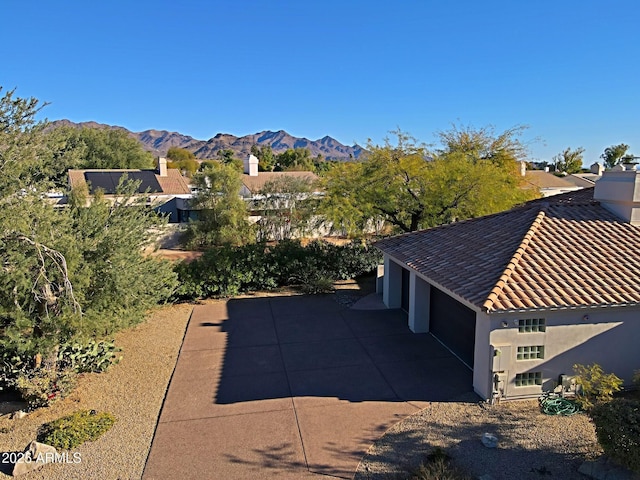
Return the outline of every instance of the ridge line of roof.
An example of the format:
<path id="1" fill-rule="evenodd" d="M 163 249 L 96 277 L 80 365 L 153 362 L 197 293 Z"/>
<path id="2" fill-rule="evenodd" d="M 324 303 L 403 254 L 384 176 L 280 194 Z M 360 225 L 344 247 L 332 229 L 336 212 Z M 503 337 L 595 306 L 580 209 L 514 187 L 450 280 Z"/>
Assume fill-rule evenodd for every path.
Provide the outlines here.
<path id="1" fill-rule="evenodd" d="M 504 288 L 526 250 L 533 237 L 538 230 L 546 214 L 546 209 L 543 205 L 543 207 L 536 216 L 510 260 L 505 269 L 485 300 L 482 305 L 482 309 L 486 311 L 490 311 L 495 301 Z"/>

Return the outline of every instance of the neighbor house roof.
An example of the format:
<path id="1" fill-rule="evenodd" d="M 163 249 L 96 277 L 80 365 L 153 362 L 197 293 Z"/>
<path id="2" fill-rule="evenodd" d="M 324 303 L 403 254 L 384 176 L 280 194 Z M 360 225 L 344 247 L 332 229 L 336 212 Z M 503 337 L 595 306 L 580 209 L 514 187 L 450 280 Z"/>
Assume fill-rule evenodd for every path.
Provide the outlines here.
<path id="1" fill-rule="evenodd" d="M 524 177 L 525 183 L 541 189 L 548 188 L 574 188 L 577 186 L 561 177 L 558 177 L 548 172 L 541 170 L 527 170 Z"/>
<path id="2" fill-rule="evenodd" d="M 564 179 L 569 182 L 576 186 L 583 187 L 581 188 L 586 188 L 594 186 L 596 181 L 601 177 L 598 174 L 588 173 L 585 174 L 575 174 L 567 175 Z"/>
<path id="3" fill-rule="evenodd" d="M 624 222 L 593 200 L 593 187 L 534 201 L 505 212 L 381 240 L 375 244 L 383 252 L 414 269 L 442 288 L 489 312 L 628 305 L 640 305 L 640 259 L 637 253 L 640 246 L 640 228 Z"/>
<path id="4" fill-rule="evenodd" d="M 176 169 L 167 169 L 167 176 L 161 176 L 154 170 L 122 169 L 88 169 L 84 170 L 69 170 L 68 173 L 71 188 L 86 186 L 92 195 L 95 189 L 100 188 L 107 194 L 113 194 L 121 176 L 126 174 L 129 179 L 142 181 L 138 193 L 145 193 L 145 192 L 169 195 L 179 195 L 190 194 L 190 190 L 186 179 L 182 176 L 180 171 Z"/>
<path id="5" fill-rule="evenodd" d="M 314 182 L 320 178 L 312 172 L 306 171 L 289 171 L 285 172 L 259 172 L 257 176 L 251 176 L 246 173 L 242 175 L 242 181 L 246 188 L 253 194 L 257 193 L 264 188 L 267 183 L 283 178 L 288 178 L 305 179 L 311 182 Z"/>

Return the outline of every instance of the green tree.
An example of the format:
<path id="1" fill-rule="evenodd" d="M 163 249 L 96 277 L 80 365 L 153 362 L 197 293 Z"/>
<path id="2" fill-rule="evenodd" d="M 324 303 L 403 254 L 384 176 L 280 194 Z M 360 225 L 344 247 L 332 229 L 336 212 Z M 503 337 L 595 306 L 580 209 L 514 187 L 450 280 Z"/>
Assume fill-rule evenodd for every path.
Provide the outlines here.
<path id="1" fill-rule="evenodd" d="M 314 166 L 310 151 L 305 148 L 297 148 L 293 149 L 289 149 L 276 156 L 276 165 L 275 170 L 288 171 L 313 171 Z"/>
<path id="2" fill-rule="evenodd" d="M 198 192 L 192 203 L 193 208 L 198 211 L 198 220 L 189 224 L 186 237 L 186 244 L 192 248 L 203 248 L 221 245 L 239 245 L 250 242 L 254 239 L 253 230 L 248 221 L 248 213 L 246 204 L 240 195 L 241 181 L 239 172 L 231 166 L 212 162 L 204 171 L 194 175 L 193 182 Z"/>
<path id="3" fill-rule="evenodd" d="M 527 127 L 523 126 L 515 126 L 500 133 L 496 132 L 494 127 L 488 126 L 478 128 L 471 126 L 460 126 L 453 124 L 450 130 L 437 132 L 437 136 L 442 147 L 433 152 L 433 157 L 445 157 L 450 154 L 464 154 L 467 158 L 475 163 L 481 160 L 487 160 L 506 169 L 512 169 L 517 170 L 517 161 L 527 161 L 527 148 L 521 138 Z"/>
<path id="4" fill-rule="evenodd" d="M 251 148 L 251 153 L 258 158 L 259 162 L 258 167 L 260 171 L 273 171 L 276 161 L 271 145 L 265 145 L 259 146 L 255 143 Z"/>
<path id="5" fill-rule="evenodd" d="M 333 168 L 327 171 L 321 179 L 321 183 L 324 195 L 320 203 L 318 213 L 327 220 L 327 225 L 333 234 L 350 237 L 357 237 L 369 229 L 384 217 L 370 203 L 366 203 L 364 197 L 355 190 L 353 182 L 361 180 L 366 166 L 363 162 L 346 162 L 336 164 Z"/>
<path id="6" fill-rule="evenodd" d="M 50 133 L 55 137 L 61 151 L 66 154 L 75 149 L 81 149 L 81 163 L 75 168 L 92 169 L 147 169 L 154 168 L 154 159 L 152 154 L 144 150 L 141 144 L 124 130 L 116 128 L 78 128 L 63 126 L 55 129 Z"/>
<path id="7" fill-rule="evenodd" d="M 196 160 L 195 155 L 190 151 L 186 149 L 177 147 L 169 147 L 167 154 L 167 158 L 175 162 L 185 161 L 192 160 Z"/>
<path id="8" fill-rule="evenodd" d="M 380 217 L 400 231 L 407 232 L 504 210 L 531 197 L 532 194 L 518 188 L 521 181 L 517 173 L 516 160 L 521 159 L 520 143 L 513 137 L 515 130 L 495 136 L 489 134 L 490 130 L 455 130 L 440 134 L 444 147 L 432 153 L 414 139 L 400 131 L 396 132 L 397 142 L 394 146 L 388 139 L 382 147 L 369 143 L 364 161 L 356 168 L 346 164 L 330 171 L 325 180 L 326 198 L 323 204 L 323 212 L 330 221 L 335 221 L 341 207 L 346 212 L 347 220 L 341 221 L 351 229 L 369 225 Z"/>
<path id="9" fill-rule="evenodd" d="M 629 148 L 629 145 L 623 144 L 618 144 L 605 148 L 604 152 L 601 156 L 604 162 L 606 168 L 612 168 L 623 161 L 627 155 L 627 152 Z"/>
<path id="10" fill-rule="evenodd" d="M 569 147 L 557 155 L 553 157 L 553 161 L 556 166 L 556 171 L 571 174 L 581 172 L 582 167 L 584 148 L 579 147 L 573 150 Z"/>
<path id="11" fill-rule="evenodd" d="M 0 271 L 0 352 L 4 359 L 20 357 L 20 381 L 28 392 L 41 380 L 48 379 L 43 385 L 55 385 L 56 379 L 62 380 L 62 373 L 57 371 L 57 352 L 60 345 L 71 340 L 109 333 L 140 320 L 147 308 L 169 296 L 176 284 L 176 277 L 169 264 L 143 255 L 143 248 L 152 241 L 150 232 L 163 221 L 147 208 L 134 206 L 131 194 L 136 185 L 121 184 L 121 202 L 111 204 L 98 197 L 87 209 L 82 192 L 72 192 L 69 208 L 55 209 L 42 194 L 51 184 L 46 170 L 61 149 L 52 148 L 51 137 L 45 131 L 46 125 L 34 119 L 42 105 L 37 100 L 17 98 L 11 90 L 0 99 L 0 167 L 3 171 L 0 181 L 0 251 L 3 267 Z M 17 380 L 13 366 L 6 370 L 7 364 L 0 362 L 0 386 Z"/>

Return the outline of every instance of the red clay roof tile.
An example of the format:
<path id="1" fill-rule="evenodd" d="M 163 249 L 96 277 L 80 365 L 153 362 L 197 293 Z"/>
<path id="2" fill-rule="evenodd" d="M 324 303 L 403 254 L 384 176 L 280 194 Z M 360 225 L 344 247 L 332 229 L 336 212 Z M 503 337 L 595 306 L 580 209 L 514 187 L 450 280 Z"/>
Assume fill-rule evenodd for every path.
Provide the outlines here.
<path id="1" fill-rule="evenodd" d="M 435 283 L 487 311 L 496 311 L 640 304 L 640 258 L 637 253 L 640 242 L 640 228 L 623 222 L 593 199 L 593 187 L 535 201 L 502 213 L 384 239 L 376 243 L 377 247 L 398 261 L 408 264 Z"/>

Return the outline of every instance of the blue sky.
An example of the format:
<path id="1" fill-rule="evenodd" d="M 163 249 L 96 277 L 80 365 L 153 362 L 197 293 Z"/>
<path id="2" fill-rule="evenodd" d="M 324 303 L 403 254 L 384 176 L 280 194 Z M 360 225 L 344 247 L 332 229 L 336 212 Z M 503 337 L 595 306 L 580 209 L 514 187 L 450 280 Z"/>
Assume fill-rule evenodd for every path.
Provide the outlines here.
<path id="1" fill-rule="evenodd" d="M 435 141 L 435 132 L 448 129 L 452 123 L 481 127 L 492 124 L 499 131 L 518 125 L 529 125 L 523 140 L 530 142 L 531 159 L 549 160 L 566 147 L 585 147 L 585 165 L 596 161 L 606 146 L 626 142 L 637 156 L 640 152 L 640 68 L 638 50 L 640 43 L 640 4 L 637 0 L 443 1 L 310 0 L 218 1 L 110 0 L 105 2 L 4 0 L 0 6 L 3 40 L 0 44 L 0 86 L 17 89 L 18 96 L 33 96 L 51 103 L 43 112 L 49 120 L 94 121 L 126 127 L 134 131 L 153 129 L 175 131 L 205 140 L 220 132 L 243 135 L 265 130 L 285 130 L 294 135 L 314 139 L 329 135 L 346 144 L 381 143 L 391 130 L 398 128 L 429 144 Z"/>

